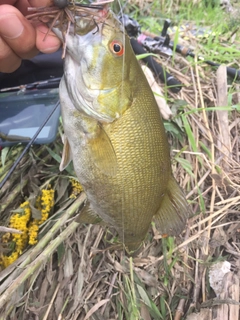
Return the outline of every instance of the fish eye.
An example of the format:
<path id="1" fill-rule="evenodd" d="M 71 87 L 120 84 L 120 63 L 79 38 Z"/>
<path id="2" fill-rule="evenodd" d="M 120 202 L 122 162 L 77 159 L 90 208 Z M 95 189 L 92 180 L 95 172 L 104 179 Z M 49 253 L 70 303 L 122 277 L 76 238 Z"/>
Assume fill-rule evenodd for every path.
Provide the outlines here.
<path id="1" fill-rule="evenodd" d="M 114 42 L 113 40 L 110 44 L 110 49 L 114 54 L 118 56 L 122 56 L 124 52 L 124 48 L 122 43 L 119 41 L 114 40 Z"/>

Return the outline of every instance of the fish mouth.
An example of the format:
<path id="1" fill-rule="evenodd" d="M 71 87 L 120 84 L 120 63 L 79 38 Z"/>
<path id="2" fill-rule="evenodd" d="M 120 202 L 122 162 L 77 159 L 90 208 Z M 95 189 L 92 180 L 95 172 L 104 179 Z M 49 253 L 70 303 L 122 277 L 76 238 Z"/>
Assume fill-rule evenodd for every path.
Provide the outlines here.
<path id="1" fill-rule="evenodd" d="M 94 34 L 98 32 L 101 27 L 101 26 L 107 18 L 109 14 L 109 8 L 107 7 L 102 7 L 104 8 L 96 10 L 96 8 L 91 8 L 85 9 L 82 15 L 77 15 L 76 14 L 74 23 L 72 22 L 69 26 L 65 26 L 65 37 L 63 34 L 61 25 L 61 23 L 59 27 L 57 26 L 51 28 L 54 32 L 62 41 L 67 40 L 67 37 L 71 35 L 71 36 L 75 36 L 76 34 L 82 36 L 86 35 L 90 32 Z M 59 23 L 58 20 L 57 23 Z"/>
<path id="2" fill-rule="evenodd" d="M 112 0 L 107 1 L 90 3 L 88 5 L 79 2 L 83 1 L 77 1 L 78 3 L 74 3 L 74 1 L 65 1 L 64 6 L 60 7 L 60 2 L 59 0 L 57 5 L 58 9 L 68 9 L 62 13 L 64 14 L 56 16 L 58 17 L 54 21 L 53 19 L 54 23 L 48 21 L 52 20 L 47 20 L 51 25 L 52 23 L 51 27 L 58 28 L 65 31 L 68 33 L 70 28 L 74 29 L 78 28 L 78 31 L 89 30 L 89 31 L 95 28 L 98 23 L 104 23 L 107 18 L 111 15 L 111 10 L 109 4 Z M 46 14 L 50 10 L 45 10 Z"/>

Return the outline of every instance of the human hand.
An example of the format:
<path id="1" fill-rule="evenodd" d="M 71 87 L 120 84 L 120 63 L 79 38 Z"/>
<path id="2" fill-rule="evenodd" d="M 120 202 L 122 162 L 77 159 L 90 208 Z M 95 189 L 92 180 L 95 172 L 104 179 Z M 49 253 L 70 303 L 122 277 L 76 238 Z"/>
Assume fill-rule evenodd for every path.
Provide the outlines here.
<path id="1" fill-rule="evenodd" d="M 40 51 L 44 53 L 52 53 L 58 50 L 61 44 L 59 39 L 50 31 L 48 35 L 44 40 L 44 38 L 48 30 L 48 26 L 40 22 L 32 22 L 27 20 L 25 16 L 32 13 L 27 11 L 28 6 L 29 7 L 49 6 L 52 2 L 51 0 L 0 0 L 0 72 L 9 73 L 15 71 L 20 65 L 22 59 L 29 59 L 35 56 Z"/>

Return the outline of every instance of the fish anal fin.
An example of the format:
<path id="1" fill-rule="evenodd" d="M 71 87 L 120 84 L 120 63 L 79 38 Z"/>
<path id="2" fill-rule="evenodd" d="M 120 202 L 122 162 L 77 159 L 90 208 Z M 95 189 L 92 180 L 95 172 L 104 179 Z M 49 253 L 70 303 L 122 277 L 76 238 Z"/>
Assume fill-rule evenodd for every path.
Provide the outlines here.
<path id="1" fill-rule="evenodd" d="M 72 159 L 71 150 L 69 142 L 66 136 L 64 134 L 62 139 L 64 146 L 63 145 L 63 150 L 61 162 L 59 168 L 60 171 L 62 171 L 68 166 Z"/>
<path id="2" fill-rule="evenodd" d="M 154 220 L 157 229 L 162 235 L 175 236 L 179 235 L 182 232 L 186 225 L 186 222 L 190 214 L 190 209 L 188 205 L 187 201 L 181 189 L 177 183 L 173 176 L 172 176 L 169 181 L 167 189 L 162 199 L 160 207 L 158 211 L 154 216 Z"/>
<path id="3" fill-rule="evenodd" d="M 89 142 L 91 143 L 91 153 L 91 157 L 93 162 L 103 174 L 110 176 L 114 176 L 116 174 L 117 168 L 117 158 L 113 147 L 110 139 L 101 124 L 99 124 L 98 131 L 93 138 L 91 138 Z"/>

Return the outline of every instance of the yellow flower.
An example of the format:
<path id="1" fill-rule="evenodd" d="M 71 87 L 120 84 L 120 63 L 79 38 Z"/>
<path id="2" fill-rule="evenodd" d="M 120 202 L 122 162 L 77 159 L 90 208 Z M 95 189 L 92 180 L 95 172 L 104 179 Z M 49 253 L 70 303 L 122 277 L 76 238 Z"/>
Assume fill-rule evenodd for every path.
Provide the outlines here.
<path id="1" fill-rule="evenodd" d="M 14 249 L 10 255 L 4 255 L 0 256 L 0 264 L 6 267 L 15 261 L 19 256 L 28 244 L 33 245 L 37 243 L 37 238 L 39 230 L 39 225 L 46 221 L 54 205 L 54 189 L 43 189 L 40 196 L 37 198 L 35 207 L 42 212 L 41 219 L 32 219 L 31 209 L 28 201 L 23 202 L 20 206 L 20 210 L 16 213 L 11 216 L 9 223 L 9 227 L 22 231 L 21 234 L 12 233 L 14 234 L 6 234 L 2 237 L 2 241 L 6 243 L 10 243 L 14 244 Z"/>
<path id="2" fill-rule="evenodd" d="M 2 243 L 8 243 L 11 237 L 11 234 L 9 233 L 5 233 L 2 237 Z"/>
<path id="3" fill-rule="evenodd" d="M 54 205 L 54 190 L 52 189 L 46 190 L 48 189 L 43 189 L 42 192 L 40 204 L 41 208 L 42 216 L 41 220 L 39 221 L 39 225 L 46 221 L 52 208 Z"/>
<path id="4" fill-rule="evenodd" d="M 34 220 L 31 225 L 29 227 L 29 232 L 28 230 L 29 238 L 28 243 L 31 245 L 33 245 L 37 243 L 37 238 L 39 229 L 38 224 L 37 226 L 34 222 Z"/>
<path id="5" fill-rule="evenodd" d="M 48 219 L 49 214 L 51 211 L 54 205 L 54 190 L 52 189 L 43 189 L 40 196 L 38 197 L 36 201 L 36 205 L 37 209 L 41 211 L 41 219 L 35 219 L 30 223 L 29 228 L 29 233 L 28 231 L 29 237 L 29 245 L 33 245 L 37 243 L 37 238 L 39 230 L 39 225 L 40 225 Z"/>
<path id="6" fill-rule="evenodd" d="M 70 196 L 70 198 L 74 199 L 75 198 L 83 191 L 83 188 L 79 182 L 80 181 L 78 181 L 75 179 L 70 179 L 70 182 L 72 186 L 72 192 Z"/>

